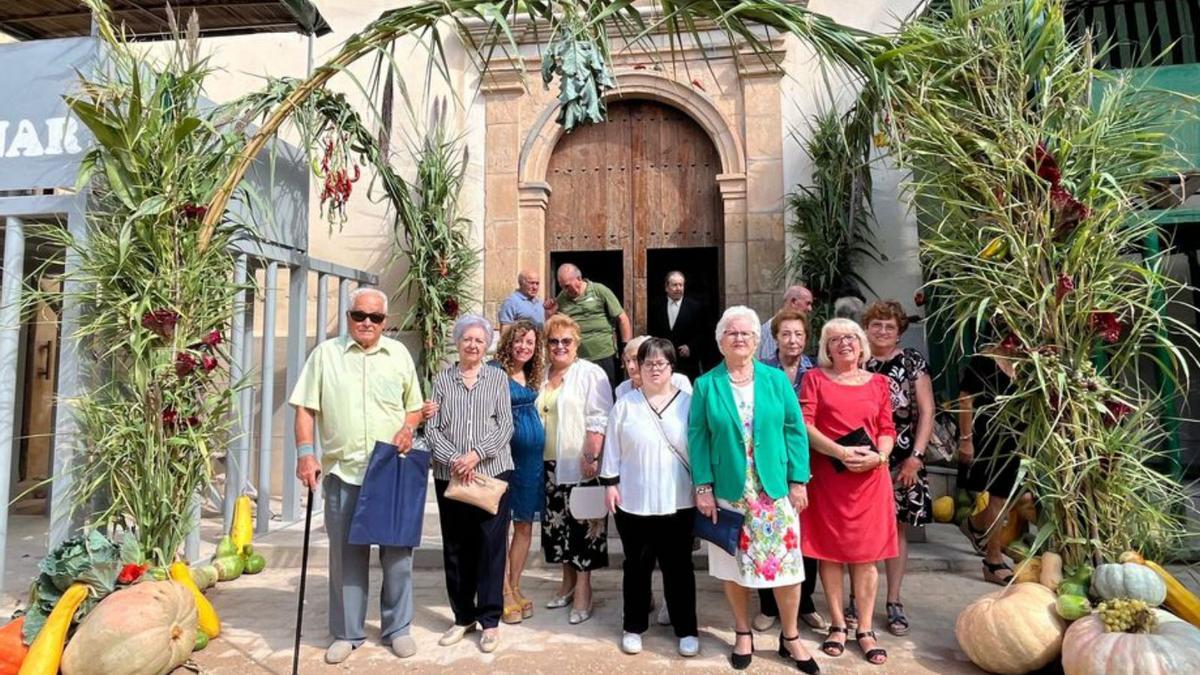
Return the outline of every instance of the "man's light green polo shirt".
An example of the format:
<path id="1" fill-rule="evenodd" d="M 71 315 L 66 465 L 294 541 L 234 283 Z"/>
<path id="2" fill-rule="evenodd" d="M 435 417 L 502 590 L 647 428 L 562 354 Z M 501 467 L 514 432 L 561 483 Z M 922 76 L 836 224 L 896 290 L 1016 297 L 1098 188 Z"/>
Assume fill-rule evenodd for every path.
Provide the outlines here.
<path id="1" fill-rule="evenodd" d="M 289 400 L 290 404 L 316 411 L 322 449 L 322 472 L 337 476 L 348 484 L 361 485 L 376 440 L 390 442 L 404 424 L 406 413 L 420 411 L 423 401 L 419 381 L 411 355 L 400 342 L 383 336 L 370 351 L 362 349 L 349 335 L 322 342 L 310 355 Z"/>
<path id="2" fill-rule="evenodd" d="M 573 298 L 563 289 L 556 298 L 558 311 L 572 318 L 579 324 L 581 332 L 581 343 L 578 349 L 578 356 L 589 361 L 599 360 L 616 354 L 616 345 L 612 322 L 625 311 L 612 291 L 601 283 L 587 280 L 584 292 L 577 298 Z"/>

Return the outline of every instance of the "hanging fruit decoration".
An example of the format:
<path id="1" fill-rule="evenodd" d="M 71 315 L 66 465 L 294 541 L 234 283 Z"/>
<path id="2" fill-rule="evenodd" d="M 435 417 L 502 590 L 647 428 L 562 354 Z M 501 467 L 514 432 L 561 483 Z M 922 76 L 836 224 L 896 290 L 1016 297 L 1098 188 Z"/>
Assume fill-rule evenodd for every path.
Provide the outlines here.
<path id="1" fill-rule="evenodd" d="M 321 196 L 321 213 L 331 225 L 341 225 L 347 221 L 346 206 L 352 193 L 352 185 L 361 178 L 361 167 L 353 161 L 345 133 L 339 131 L 332 131 L 326 134 L 324 150 L 317 176 L 323 180 L 323 188 Z"/>
<path id="2" fill-rule="evenodd" d="M 600 47 L 580 30 L 563 30 L 548 46 L 542 62 L 542 78 L 547 87 L 557 74 L 559 81 L 560 91 L 558 97 L 560 108 L 557 122 L 568 133 L 581 124 L 595 124 L 605 121 L 606 109 L 602 94 L 616 85 Z"/>

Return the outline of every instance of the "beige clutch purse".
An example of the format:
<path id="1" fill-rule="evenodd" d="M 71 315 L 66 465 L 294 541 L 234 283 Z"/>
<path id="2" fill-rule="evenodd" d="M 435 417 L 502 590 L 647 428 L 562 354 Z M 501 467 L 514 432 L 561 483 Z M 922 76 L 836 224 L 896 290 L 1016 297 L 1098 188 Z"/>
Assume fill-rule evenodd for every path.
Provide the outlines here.
<path id="1" fill-rule="evenodd" d="M 452 475 L 448 486 L 444 494 L 448 498 L 475 506 L 493 515 L 498 512 L 499 503 L 508 486 L 507 482 L 503 480 L 476 473 L 470 483 L 465 483 L 456 476 Z"/>

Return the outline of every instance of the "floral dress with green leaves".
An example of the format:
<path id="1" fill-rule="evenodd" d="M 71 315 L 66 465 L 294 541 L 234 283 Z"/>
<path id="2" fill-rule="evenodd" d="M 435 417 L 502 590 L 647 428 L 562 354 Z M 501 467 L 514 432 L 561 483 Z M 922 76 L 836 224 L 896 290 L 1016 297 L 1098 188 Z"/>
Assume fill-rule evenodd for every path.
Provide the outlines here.
<path id="1" fill-rule="evenodd" d="M 709 570 L 714 577 L 750 588 L 767 588 L 794 585 L 804 580 L 803 560 L 800 547 L 800 525 L 798 515 L 788 498 L 772 499 L 763 491 L 755 466 L 753 431 L 754 392 L 752 384 L 743 387 L 731 386 L 742 426 L 744 442 L 747 452 L 745 487 L 742 498 L 732 503 L 718 499 L 718 506 L 743 513 L 745 518 L 736 555 L 732 556 L 715 545 L 709 545 Z"/>

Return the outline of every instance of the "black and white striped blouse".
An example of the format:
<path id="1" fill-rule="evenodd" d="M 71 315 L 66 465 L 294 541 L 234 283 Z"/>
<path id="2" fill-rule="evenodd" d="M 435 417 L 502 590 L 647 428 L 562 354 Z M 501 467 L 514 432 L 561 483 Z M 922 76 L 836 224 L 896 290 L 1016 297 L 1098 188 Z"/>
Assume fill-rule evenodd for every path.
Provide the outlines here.
<path id="1" fill-rule="evenodd" d="M 469 389 L 464 385 L 458 365 L 451 365 L 436 375 L 433 382 L 433 398 L 439 405 L 439 411 L 426 425 L 426 435 L 433 452 L 435 479 L 450 480 L 451 473 L 449 465 L 455 459 L 473 449 L 482 457 L 475 471 L 494 477 L 514 468 L 510 448 L 513 426 L 508 378 L 503 370 L 485 365 L 481 367 L 475 386 Z"/>

